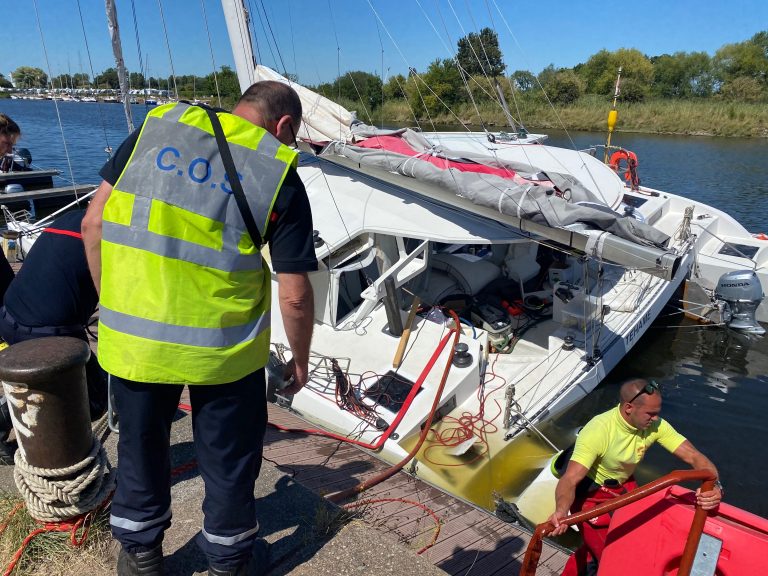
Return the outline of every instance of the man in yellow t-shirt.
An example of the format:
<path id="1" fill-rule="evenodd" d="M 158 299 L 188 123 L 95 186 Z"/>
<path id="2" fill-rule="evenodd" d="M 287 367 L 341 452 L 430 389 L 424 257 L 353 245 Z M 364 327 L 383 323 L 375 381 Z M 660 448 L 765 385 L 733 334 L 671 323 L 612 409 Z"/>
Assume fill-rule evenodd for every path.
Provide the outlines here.
<path id="1" fill-rule="evenodd" d="M 668 423 L 659 417 L 662 401 L 660 390 L 656 384 L 642 379 L 633 379 L 621 385 L 619 405 L 591 419 L 579 433 L 570 461 L 556 488 L 556 509 L 549 519 L 555 527 L 549 536 L 556 536 L 566 532 L 567 526 L 559 521 L 569 514 L 593 508 L 603 502 L 635 488 L 633 473 L 650 446 L 656 442 L 695 469 L 710 469 L 718 474 L 714 464 Z M 563 576 L 577 576 L 589 557 L 598 563 L 605 544 L 610 518 L 607 514 L 578 525 L 586 544 L 570 558 L 563 572 Z M 715 489 L 707 492 L 697 491 L 697 505 L 707 510 L 714 508 L 720 503 L 723 488 L 716 481 Z"/>

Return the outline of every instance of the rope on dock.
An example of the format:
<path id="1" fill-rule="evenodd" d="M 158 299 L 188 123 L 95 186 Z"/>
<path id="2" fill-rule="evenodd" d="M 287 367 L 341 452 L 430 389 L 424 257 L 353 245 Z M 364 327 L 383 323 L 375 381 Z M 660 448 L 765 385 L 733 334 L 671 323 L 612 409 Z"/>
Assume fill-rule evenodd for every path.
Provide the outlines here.
<path id="1" fill-rule="evenodd" d="M 27 505 L 30 515 L 35 519 L 47 522 L 56 522 L 72 518 L 86 513 L 95 509 L 106 500 L 114 488 L 115 477 L 105 451 L 98 438 L 94 437 L 92 447 L 88 455 L 81 461 L 71 466 L 63 468 L 40 468 L 29 465 L 20 449 L 16 451 L 15 458 L 14 480 Z"/>

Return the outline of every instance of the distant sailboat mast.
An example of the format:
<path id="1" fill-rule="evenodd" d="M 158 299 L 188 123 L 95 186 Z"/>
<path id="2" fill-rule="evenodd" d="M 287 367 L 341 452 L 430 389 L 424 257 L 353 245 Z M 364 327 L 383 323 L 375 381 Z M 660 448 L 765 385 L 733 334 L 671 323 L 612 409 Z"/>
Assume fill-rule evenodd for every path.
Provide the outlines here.
<path id="1" fill-rule="evenodd" d="M 127 77 L 123 56 L 116 10 L 116 6 L 114 0 L 105 0 L 108 25 L 112 42 L 113 53 L 115 58 L 122 101 L 129 130 L 129 132 L 133 132 L 134 130 Z"/>

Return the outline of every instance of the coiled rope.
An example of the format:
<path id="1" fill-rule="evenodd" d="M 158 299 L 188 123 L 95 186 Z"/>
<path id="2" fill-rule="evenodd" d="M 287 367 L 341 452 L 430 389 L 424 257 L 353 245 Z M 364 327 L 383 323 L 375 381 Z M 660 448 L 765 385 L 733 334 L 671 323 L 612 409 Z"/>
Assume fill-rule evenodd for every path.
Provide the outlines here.
<path id="1" fill-rule="evenodd" d="M 115 485 L 115 478 L 105 450 L 98 438 L 94 437 L 90 452 L 83 460 L 70 466 L 62 468 L 40 468 L 30 465 L 26 460 L 21 449 L 16 451 L 14 459 L 15 463 L 14 478 L 17 487 L 25 501 L 32 517 L 43 522 L 56 522 L 66 520 L 90 512 L 107 500 Z"/>

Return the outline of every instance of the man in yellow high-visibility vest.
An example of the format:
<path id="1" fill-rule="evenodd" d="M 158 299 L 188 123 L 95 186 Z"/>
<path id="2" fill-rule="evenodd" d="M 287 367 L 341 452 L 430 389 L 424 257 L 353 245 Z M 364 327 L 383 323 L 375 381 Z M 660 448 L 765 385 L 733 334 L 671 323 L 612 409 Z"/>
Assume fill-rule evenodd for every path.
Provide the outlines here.
<path id="1" fill-rule="evenodd" d="M 251 574 L 258 529 L 253 492 L 260 466 L 266 419 L 265 370 L 270 344 L 270 269 L 261 256 L 261 245 L 268 242 L 272 265 L 278 277 L 280 310 L 293 356 L 288 368 L 295 381 L 284 392 L 296 393 L 308 380 L 308 360 L 314 314 L 312 290 L 306 273 L 318 268 L 312 241 L 311 213 L 306 191 L 296 171 L 298 153 L 290 147 L 301 122 L 301 102 L 293 89 L 278 82 L 258 82 L 247 90 L 231 113 L 216 113 L 235 167 L 225 167 L 209 110 L 181 102 L 153 108 L 140 130 L 131 135 L 101 171 L 103 181 L 83 221 L 82 232 L 91 273 L 100 292 L 99 358 L 111 381 L 120 422 L 117 486 L 112 502 L 111 531 L 122 547 L 117 566 L 119 575 L 162 575 L 162 538 L 171 521 L 169 433 L 183 387 L 189 385 L 195 448 L 200 472 L 205 482 L 204 522 L 197 541 L 209 560 L 209 575 Z M 251 235 L 229 174 L 235 171 L 258 231 Z"/>

